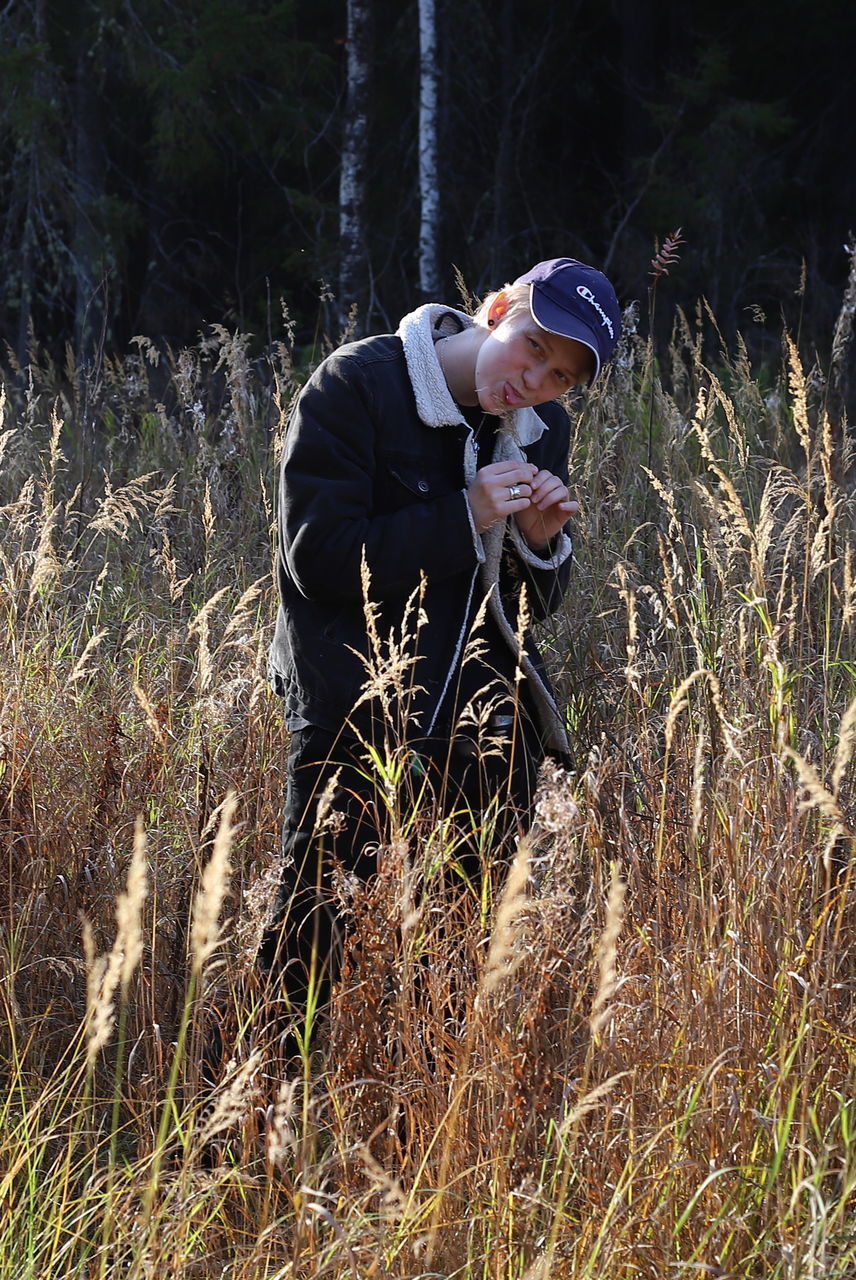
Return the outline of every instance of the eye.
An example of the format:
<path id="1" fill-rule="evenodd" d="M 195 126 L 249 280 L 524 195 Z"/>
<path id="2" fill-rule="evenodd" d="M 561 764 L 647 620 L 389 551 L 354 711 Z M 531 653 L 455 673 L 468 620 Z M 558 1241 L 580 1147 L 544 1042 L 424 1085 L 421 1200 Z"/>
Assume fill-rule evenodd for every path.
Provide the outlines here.
<path id="1" fill-rule="evenodd" d="M 554 370 L 554 376 L 557 381 L 563 385 L 567 386 L 571 384 L 570 378 L 566 373 L 561 370 Z"/>
<path id="2" fill-rule="evenodd" d="M 543 349 L 541 345 L 535 338 L 528 336 L 527 339 L 529 343 L 531 348 L 536 351 L 539 355 L 543 353 Z"/>

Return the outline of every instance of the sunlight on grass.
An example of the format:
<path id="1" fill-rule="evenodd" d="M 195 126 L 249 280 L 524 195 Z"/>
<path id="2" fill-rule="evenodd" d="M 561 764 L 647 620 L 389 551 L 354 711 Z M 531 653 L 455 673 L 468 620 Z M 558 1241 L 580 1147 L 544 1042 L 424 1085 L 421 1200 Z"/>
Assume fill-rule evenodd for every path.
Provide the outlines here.
<path id="1" fill-rule="evenodd" d="M 581 502 L 573 586 L 541 637 L 574 734 L 577 770 L 545 769 L 536 825 L 509 872 L 487 866 L 481 885 L 463 875 L 463 825 L 433 823 L 417 788 L 411 805 L 396 799 L 405 763 L 392 738 L 373 762 L 395 830 L 376 879 L 353 894 L 354 934 L 322 1047 L 286 1064 L 251 963 L 277 873 L 285 733 L 264 669 L 275 609 L 271 551 L 277 446 L 297 379 L 282 345 L 253 365 L 245 337 L 218 329 L 194 351 L 160 353 L 140 339 L 131 356 L 70 380 L 35 353 L 29 370 L 6 370 L 0 430 L 0 606 L 8 635 L 0 664 L 0 825 L 4 863 L 0 925 L 0 1277 L 188 1280 L 376 1277 L 529 1280 L 700 1277 L 848 1280 L 856 1270 L 856 1155 L 853 838 L 856 701 L 852 440 L 829 422 L 822 379 L 786 340 L 782 368 L 755 376 L 743 351 L 723 353 L 703 308 L 694 325 L 679 316 L 669 357 L 652 392 L 646 343 L 630 329 L 608 379 L 574 408 L 571 477 Z M 377 639 L 374 684 L 407 675 L 406 635 Z M 218 1083 L 206 1079 L 205 1048 L 213 1021 L 223 1034 Z M 489 848 L 487 826 L 468 841 Z"/>

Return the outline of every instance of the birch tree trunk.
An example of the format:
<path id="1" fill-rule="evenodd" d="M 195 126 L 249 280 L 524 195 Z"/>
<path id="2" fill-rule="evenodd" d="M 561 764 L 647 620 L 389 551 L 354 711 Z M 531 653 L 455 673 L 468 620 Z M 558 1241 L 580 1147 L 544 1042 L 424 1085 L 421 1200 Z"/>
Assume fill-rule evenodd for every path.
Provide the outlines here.
<path id="1" fill-rule="evenodd" d="M 364 331 L 367 322 L 369 305 L 369 277 L 366 228 L 366 176 L 368 156 L 369 118 L 373 25 L 372 0 L 347 0 L 347 83 L 339 194 L 340 230 L 340 261 L 338 294 L 340 321 L 345 326 L 352 306 L 357 310 L 355 328 L 358 333 Z"/>
<path id="2" fill-rule="evenodd" d="M 419 141 L 420 228 L 419 241 L 419 287 L 423 297 L 437 299 L 441 290 L 438 247 L 440 219 L 440 202 L 438 168 L 438 79 L 436 12 L 436 0 L 419 0 L 420 72 Z"/>

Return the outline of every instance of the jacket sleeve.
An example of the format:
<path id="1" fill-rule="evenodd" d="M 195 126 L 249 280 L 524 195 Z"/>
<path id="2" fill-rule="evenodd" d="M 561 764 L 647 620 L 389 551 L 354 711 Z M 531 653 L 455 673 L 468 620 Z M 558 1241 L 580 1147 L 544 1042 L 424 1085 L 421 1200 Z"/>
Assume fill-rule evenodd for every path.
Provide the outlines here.
<path id="1" fill-rule="evenodd" d="M 519 595 L 520 584 L 526 584 L 529 610 L 534 619 L 541 620 L 559 607 L 569 583 L 572 561 L 571 526 L 568 521 L 542 556 L 530 550 L 515 529 L 510 528 L 503 560 L 501 580 L 503 597 Z M 539 407 L 538 412 L 548 427 L 538 442 L 527 450 L 527 457 L 541 469 L 546 469 L 568 483 L 568 458 L 570 443 L 570 427 L 566 412 L 556 401 Z"/>
<path id="2" fill-rule="evenodd" d="M 478 560 L 465 497 L 462 491 L 445 492 L 378 515 L 373 508 L 378 436 L 377 412 L 373 395 L 373 376 L 353 354 L 336 352 L 317 369 L 301 393 L 287 431 L 282 464 L 279 505 L 280 553 L 298 590 L 309 599 L 349 601 L 362 598 L 361 567 L 363 552 L 371 575 L 371 598 L 384 600 L 416 589 L 422 573 L 436 581 L 476 567 Z"/>

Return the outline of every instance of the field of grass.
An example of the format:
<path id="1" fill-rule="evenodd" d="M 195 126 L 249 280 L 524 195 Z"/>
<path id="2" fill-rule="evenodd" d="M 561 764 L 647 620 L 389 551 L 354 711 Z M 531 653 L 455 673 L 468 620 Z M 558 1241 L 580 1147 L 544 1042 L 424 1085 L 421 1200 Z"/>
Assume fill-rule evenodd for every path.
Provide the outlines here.
<path id="1" fill-rule="evenodd" d="M 454 878 L 454 833 L 402 811 L 378 880 L 355 896 L 355 949 L 334 999 L 329 1049 L 278 1077 L 250 964 L 276 874 L 284 753 L 281 710 L 264 679 L 275 601 L 270 571 L 277 445 L 296 379 L 285 342 L 250 360 L 247 340 L 217 329 L 193 351 L 159 353 L 146 343 L 85 377 L 34 354 L 29 369 L 6 369 L 0 432 L 0 608 L 7 638 L 0 654 L 0 1280 L 258 1280 L 366 1278 L 486 1280 L 753 1278 L 847 1280 L 856 1274 L 856 1045 L 852 831 L 856 818 L 856 579 L 851 440 L 827 411 L 828 379 L 783 335 L 781 367 L 755 372 L 743 348 L 718 354 L 714 320 L 703 310 L 676 321 L 673 345 L 653 374 L 647 344 L 631 331 L 608 381 L 574 408 L 571 479 L 582 505 L 571 591 L 543 638 L 575 738 L 577 770 L 545 776 L 538 823 L 506 878 L 488 869 L 480 893 Z M 235 1061 L 211 1108 L 199 1078 L 204 1014 L 218 1006 Z M 848 357 L 849 330 L 840 326 L 834 368 Z"/>

